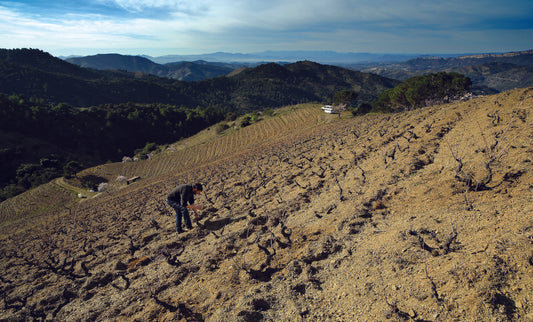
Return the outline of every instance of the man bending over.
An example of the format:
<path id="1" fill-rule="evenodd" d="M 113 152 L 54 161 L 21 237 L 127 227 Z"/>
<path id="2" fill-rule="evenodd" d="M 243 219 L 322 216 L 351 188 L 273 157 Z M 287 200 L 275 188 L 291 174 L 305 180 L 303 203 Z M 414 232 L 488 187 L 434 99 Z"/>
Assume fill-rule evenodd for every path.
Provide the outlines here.
<path id="1" fill-rule="evenodd" d="M 203 189 L 201 183 L 197 183 L 193 185 L 189 184 L 182 184 L 173 189 L 167 196 L 167 204 L 171 206 L 175 210 L 176 214 L 176 227 L 177 233 L 183 233 L 182 222 L 182 216 L 183 218 L 187 229 L 192 229 L 192 224 L 187 207 L 187 203 L 192 206 L 191 208 L 195 207 L 194 202 L 194 196 L 201 193 Z"/>

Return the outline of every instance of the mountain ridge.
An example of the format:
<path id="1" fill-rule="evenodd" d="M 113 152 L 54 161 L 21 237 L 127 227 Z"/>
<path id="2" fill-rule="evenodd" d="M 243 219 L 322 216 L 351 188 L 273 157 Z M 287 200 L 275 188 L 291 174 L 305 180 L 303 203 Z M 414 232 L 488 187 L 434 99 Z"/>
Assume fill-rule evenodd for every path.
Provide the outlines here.
<path id="1" fill-rule="evenodd" d="M 62 102 L 79 107 L 111 103 L 133 102 L 138 103 L 156 103 L 195 106 L 226 105 L 239 110 L 249 110 L 283 106 L 305 101 L 329 101 L 336 91 L 362 88 L 366 93 L 377 97 L 377 92 L 372 94 L 367 91 L 371 84 L 361 83 L 363 79 L 361 72 L 346 69 L 342 75 L 350 75 L 348 83 L 339 77 L 336 81 L 337 86 L 331 87 L 318 83 L 312 87 L 323 87 L 320 95 L 303 88 L 297 80 L 288 85 L 283 78 L 277 77 L 275 83 L 258 75 L 253 79 L 246 80 L 242 73 L 231 77 L 217 77 L 194 82 L 180 81 L 153 75 L 121 71 L 106 71 L 83 68 L 45 53 L 36 51 L 45 62 L 38 66 L 21 65 L 9 60 L 0 60 L 0 92 L 21 94 L 54 103 Z M 382 84 L 383 88 L 392 87 L 399 82 L 382 77 L 371 77 L 372 80 Z M 4 50 L 7 57 L 21 52 Z M 77 73 L 58 73 L 57 70 L 73 70 Z M 60 67 L 47 68 L 48 61 Z M 316 64 L 316 67 L 329 65 Z M 315 68 L 315 72 L 319 73 L 319 68 Z M 339 68 L 332 66 L 323 68 Z M 148 66 L 152 65 L 143 60 Z"/>
<path id="2" fill-rule="evenodd" d="M 446 58 L 442 57 L 419 57 L 400 63 L 389 64 L 360 66 L 354 69 L 400 80 L 405 80 L 411 77 L 440 71 L 455 72 L 459 72 L 472 79 L 475 86 L 479 87 L 481 92 L 489 93 L 497 91 L 503 91 L 515 88 L 521 88 L 533 85 L 531 74 L 531 66 L 533 66 L 533 49 L 524 51 L 496 54 L 469 55 L 463 56 Z M 476 70 L 484 69 L 484 73 L 483 78 Z M 502 71 L 503 67 L 507 71 Z"/>
<path id="3" fill-rule="evenodd" d="M 97 54 L 99 55 L 69 58 L 65 60 L 81 67 L 103 70 L 124 70 L 129 72 L 151 74 L 160 77 L 166 77 L 179 80 L 190 81 L 195 81 L 222 76 L 228 74 L 236 68 L 241 67 L 241 65 L 234 65 L 218 63 L 209 63 L 204 61 L 186 62 L 175 62 L 164 64 L 158 64 L 147 58 L 142 56 L 135 56 L 115 54 Z"/>
<path id="4" fill-rule="evenodd" d="M 506 76 L 497 71 L 495 75 L 484 74 L 486 81 L 482 81 L 478 74 L 474 73 L 465 75 L 474 79 L 474 84 L 479 92 L 488 93 L 533 85 L 529 78 L 523 74 L 530 74 L 528 66 L 533 65 L 533 50 L 525 50 L 505 53 L 471 54 L 429 55 L 407 55 L 352 53 L 339 53 L 331 51 L 268 51 L 252 54 L 226 53 L 222 52 L 200 55 L 171 55 L 158 57 L 142 56 L 152 61 L 167 62 L 158 67 L 158 70 L 145 70 L 130 66 L 126 69 L 133 72 L 146 72 L 161 76 L 184 80 L 200 80 L 218 76 L 234 74 L 233 71 L 270 62 L 275 62 L 282 65 L 288 64 L 298 61 L 313 61 L 355 70 L 373 73 L 383 76 L 400 80 L 405 80 L 410 77 L 441 71 L 453 71 L 460 72 L 469 66 L 486 65 L 497 63 L 513 64 L 517 66 L 510 66 Z M 207 62 L 201 66 L 195 66 L 199 59 Z M 82 61 L 89 58 L 75 58 L 70 61 Z M 117 64 L 109 68 L 120 68 L 124 64 Z M 512 78 L 511 74 L 524 75 L 519 78 Z M 91 67 L 100 68 L 96 61 Z M 180 60 L 179 64 L 170 62 L 174 60 Z M 223 68 L 215 64 L 225 64 Z M 128 60 L 130 56 L 125 56 L 124 60 Z M 500 85 L 497 80 L 502 80 Z"/>

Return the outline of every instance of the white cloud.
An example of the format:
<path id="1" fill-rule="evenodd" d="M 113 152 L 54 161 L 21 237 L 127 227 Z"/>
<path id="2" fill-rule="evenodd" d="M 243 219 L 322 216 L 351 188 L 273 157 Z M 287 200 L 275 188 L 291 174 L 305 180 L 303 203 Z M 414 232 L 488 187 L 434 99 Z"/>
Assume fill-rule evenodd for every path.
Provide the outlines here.
<path id="1" fill-rule="evenodd" d="M 0 36 L 3 47 L 64 48 L 97 48 L 101 51 L 107 48 L 119 49 L 136 48 L 144 51 L 139 53 L 155 54 L 151 48 L 168 48 L 165 53 L 172 53 L 172 48 L 189 49 L 187 53 L 214 51 L 250 52 L 271 49 L 289 49 L 355 51 L 394 52 L 402 48 L 401 52 L 428 51 L 435 47 L 450 46 L 457 40 L 457 47 L 465 44 L 461 41 L 476 32 L 481 35 L 484 31 L 480 28 L 504 29 L 505 18 L 512 22 L 515 16 L 529 17 L 531 5 L 522 10 L 518 8 L 519 0 L 475 0 L 464 3 L 460 0 L 404 0 L 400 1 L 374 0 L 233 0 L 88 0 L 98 3 L 98 11 L 75 10 L 57 13 L 61 6 L 55 5 L 53 15 L 39 14 L 35 9 L 29 13 L 24 10 L 24 5 L 18 4 L 8 8 L 8 2 L 3 2 L 4 6 L 0 6 Z M 494 33 L 494 41 L 502 41 L 504 32 Z M 490 44 L 491 35 L 488 31 L 486 37 L 480 37 L 486 44 Z M 520 34 L 531 40 L 530 29 Z M 82 8 L 92 8 L 91 3 L 83 2 Z M 113 8 L 105 13 L 102 8 Z M 515 24 L 515 30 L 523 25 Z"/>
<path id="2" fill-rule="evenodd" d="M 145 10 L 155 9 L 158 10 L 164 10 L 172 12 L 185 12 L 189 14 L 196 14 L 206 9 L 205 1 L 199 0 L 195 1 L 187 0 L 149 0 L 145 1 L 141 0 L 96 0 L 102 3 L 109 5 L 115 5 L 130 12 L 141 13 Z"/>

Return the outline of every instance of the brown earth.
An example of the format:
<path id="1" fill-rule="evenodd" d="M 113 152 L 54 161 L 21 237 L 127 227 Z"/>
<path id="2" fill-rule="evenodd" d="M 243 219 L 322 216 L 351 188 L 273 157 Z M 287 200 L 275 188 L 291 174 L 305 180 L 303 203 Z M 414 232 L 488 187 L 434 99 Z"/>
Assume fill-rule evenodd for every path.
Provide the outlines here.
<path id="1" fill-rule="evenodd" d="M 166 167 L 155 168 L 156 160 L 103 166 L 90 170 L 101 176 L 141 174 L 142 180 L 73 204 L 64 197 L 56 207 L 46 206 L 49 215 L 34 215 L 39 204 L 33 200 L 33 216 L 7 203 L 2 207 L 1 281 L 0 320 L 233 321 L 408 321 L 533 321 L 533 88 L 516 90 L 469 101 L 437 106 L 397 114 L 323 119 L 318 107 L 290 111 L 304 122 L 284 133 L 274 131 L 237 150 L 207 153 L 203 148 L 223 145 L 239 135 L 250 138 L 256 125 L 197 144 L 195 148 L 165 152 Z M 206 191 L 196 199 L 204 208 L 192 231 L 177 235 L 172 210 L 164 203 L 165 193 L 177 184 L 203 182 Z M 39 195 L 55 196 L 50 190 Z M 55 185 L 55 191 L 68 189 Z"/>

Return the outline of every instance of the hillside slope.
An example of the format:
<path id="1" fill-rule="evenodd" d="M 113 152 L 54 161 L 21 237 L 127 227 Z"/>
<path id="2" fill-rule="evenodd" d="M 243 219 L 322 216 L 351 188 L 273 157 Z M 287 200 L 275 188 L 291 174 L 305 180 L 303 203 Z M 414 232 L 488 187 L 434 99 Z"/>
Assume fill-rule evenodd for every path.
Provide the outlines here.
<path id="1" fill-rule="evenodd" d="M 360 94 L 360 99 L 368 103 L 384 90 L 399 85 L 399 81 L 336 67 L 307 62 L 294 63 L 287 67 L 276 64 L 265 64 L 230 77 L 218 77 L 195 82 L 187 82 L 145 74 L 116 71 L 104 71 L 83 68 L 54 57 L 47 53 L 37 50 L 24 49 L 20 50 L 0 50 L 0 92 L 10 95 L 15 94 L 55 104 L 64 103 L 77 107 L 86 107 L 109 104 L 118 104 L 127 102 L 147 104 L 168 104 L 192 108 L 199 107 L 228 106 L 240 113 L 269 108 L 274 108 L 306 102 L 329 102 L 336 93 L 342 90 L 354 90 Z M 297 69 L 304 66 L 305 74 L 294 72 L 286 68 Z M 321 73 L 327 73 L 329 83 L 323 83 Z"/>
<path id="2" fill-rule="evenodd" d="M 530 321 L 533 317 L 533 87 L 457 103 L 388 115 L 369 115 L 353 118 L 331 118 L 310 107 L 280 114 L 277 122 L 286 123 L 287 131 L 265 130 L 272 123 L 264 122 L 220 137 L 212 136 L 177 144 L 159 157 L 166 165 L 156 159 L 140 163 L 103 165 L 92 172 L 112 178 L 118 175 L 143 173 L 141 180 L 57 211 L 52 215 L 4 225 L 2 242 L 0 319 L 115 320 L 206 321 L 358 321 L 395 320 L 438 321 Z M 204 182 L 205 192 L 196 199 L 204 208 L 192 231 L 177 236 L 172 212 L 164 202 L 166 192 L 180 182 Z"/>
<path id="3" fill-rule="evenodd" d="M 434 57 L 423 57 L 412 59 L 402 63 L 377 66 L 371 66 L 361 69 L 362 71 L 374 73 L 382 76 L 400 80 L 405 80 L 411 77 L 440 71 L 457 72 L 471 78 L 474 85 L 482 92 L 489 93 L 493 90 L 500 91 L 504 91 L 516 88 L 521 88 L 528 87 L 533 85 L 532 75 L 533 55 L 533 51 L 512 52 L 503 54 L 492 54 L 465 56 L 448 58 Z"/>
<path id="4" fill-rule="evenodd" d="M 158 64 L 144 57 L 115 54 L 99 54 L 90 56 L 68 58 L 66 61 L 85 68 L 93 68 L 103 70 L 123 70 L 135 73 L 139 73 L 152 74 L 161 77 L 166 77 L 179 80 L 190 81 L 197 81 L 226 75 L 236 68 L 243 66 L 236 64 L 210 63 L 205 61 L 187 62 L 176 62 L 165 64 Z"/>

